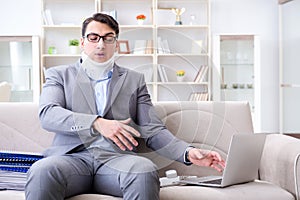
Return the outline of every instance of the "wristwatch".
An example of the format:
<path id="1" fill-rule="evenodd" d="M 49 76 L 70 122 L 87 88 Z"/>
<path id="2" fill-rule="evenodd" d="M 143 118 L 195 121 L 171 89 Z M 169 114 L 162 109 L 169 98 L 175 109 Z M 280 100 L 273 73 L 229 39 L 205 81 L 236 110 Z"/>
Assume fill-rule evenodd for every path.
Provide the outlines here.
<path id="1" fill-rule="evenodd" d="M 94 125 L 91 125 L 90 132 L 90 133 L 92 137 L 96 137 L 97 136 L 101 134 L 92 126 Z M 99 115 L 94 121 L 93 123 L 99 118 L 101 117 Z"/>
<path id="2" fill-rule="evenodd" d="M 194 148 L 196 148 L 192 146 L 188 146 L 185 151 L 184 162 L 184 164 L 188 165 L 192 165 L 193 163 L 188 159 L 189 155 L 189 151 Z"/>

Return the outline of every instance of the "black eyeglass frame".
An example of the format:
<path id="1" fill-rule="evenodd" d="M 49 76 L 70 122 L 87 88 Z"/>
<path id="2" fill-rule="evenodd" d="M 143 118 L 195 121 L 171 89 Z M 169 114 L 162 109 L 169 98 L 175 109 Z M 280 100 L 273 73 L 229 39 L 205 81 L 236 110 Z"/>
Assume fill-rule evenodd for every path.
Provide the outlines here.
<path id="1" fill-rule="evenodd" d="M 90 33 L 85 36 L 83 36 L 83 38 L 87 38 L 88 41 L 94 43 L 98 43 L 101 39 L 102 37 L 103 42 L 106 44 L 113 44 L 117 39 L 117 37 L 115 36 L 110 35 L 114 33 L 109 33 L 103 36 L 98 35 L 100 34 L 94 33 Z M 90 34 L 91 35 L 99 37 L 96 39 L 98 40 L 93 40 L 89 39 Z M 105 39 L 108 37 L 113 38 L 113 40 L 111 41 Z"/>

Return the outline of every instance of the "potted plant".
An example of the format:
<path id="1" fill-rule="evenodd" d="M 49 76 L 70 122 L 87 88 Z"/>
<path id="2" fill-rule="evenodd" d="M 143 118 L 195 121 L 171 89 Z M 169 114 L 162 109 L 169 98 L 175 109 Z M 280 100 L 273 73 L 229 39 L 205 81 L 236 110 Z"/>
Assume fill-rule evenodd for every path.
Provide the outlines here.
<path id="1" fill-rule="evenodd" d="M 182 82 L 184 78 L 185 72 L 184 70 L 178 70 L 177 72 L 176 70 L 177 81 Z"/>
<path id="2" fill-rule="evenodd" d="M 140 14 L 136 16 L 136 17 L 138 24 L 139 25 L 143 25 L 144 21 L 146 18 L 147 17 L 143 14 Z"/>
<path id="3" fill-rule="evenodd" d="M 73 54 L 78 54 L 79 52 L 79 40 L 77 39 L 71 39 L 73 40 L 69 40 L 70 53 Z"/>

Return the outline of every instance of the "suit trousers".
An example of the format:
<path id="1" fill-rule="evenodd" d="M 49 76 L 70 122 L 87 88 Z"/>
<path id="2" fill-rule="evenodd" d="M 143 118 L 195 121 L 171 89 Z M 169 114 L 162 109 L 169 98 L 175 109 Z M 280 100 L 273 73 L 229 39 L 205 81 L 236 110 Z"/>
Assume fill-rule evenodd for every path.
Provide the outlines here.
<path id="1" fill-rule="evenodd" d="M 159 178 L 156 165 L 148 159 L 137 155 L 116 153 L 106 154 L 101 149 L 95 148 L 91 150 L 86 150 L 70 154 L 58 156 L 52 156 L 44 158 L 34 163 L 28 171 L 27 183 L 25 188 L 26 200 L 62 200 L 69 197 L 81 194 L 91 193 L 104 194 L 121 197 L 125 200 L 159 200 Z"/>

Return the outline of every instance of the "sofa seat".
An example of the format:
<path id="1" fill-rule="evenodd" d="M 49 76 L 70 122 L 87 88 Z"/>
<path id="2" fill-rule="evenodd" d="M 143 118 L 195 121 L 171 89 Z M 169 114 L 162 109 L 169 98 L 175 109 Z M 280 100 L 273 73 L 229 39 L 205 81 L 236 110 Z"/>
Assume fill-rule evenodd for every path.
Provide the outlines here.
<path id="1" fill-rule="evenodd" d="M 118 198 L 110 196 L 105 195 L 91 194 L 83 194 L 81 195 L 77 195 L 77 196 L 66 199 L 67 200 L 122 200 L 122 198 Z M 25 200 L 25 193 L 22 191 L 5 190 L 0 192 L 0 199 L 3 200 Z"/>
<path id="2" fill-rule="evenodd" d="M 218 188 L 195 186 L 173 186 L 161 188 L 160 195 L 161 200 L 201 200 L 263 200 L 267 200 L 266 197 L 271 200 L 294 200 L 293 195 L 285 190 L 277 186 L 267 182 L 258 181 L 248 183 L 236 185 L 224 188 Z M 84 194 L 66 199 L 67 200 L 122 200 L 122 198 L 119 198 L 105 195 L 91 194 Z M 24 192 L 18 191 L 2 191 L 0 195 L 0 199 L 7 200 L 12 199 L 21 200 L 25 200 Z"/>
<path id="3" fill-rule="evenodd" d="M 272 184 L 265 182 L 257 181 L 253 182 L 231 186 L 224 188 L 218 188 L 195 186 L 176 186 L 161 188 L 160 196 L 162 200 L 184 200 L 182 199 L 191 200 L 284 200 L 295 200 L 292 194 L 281 188 Z"/>

